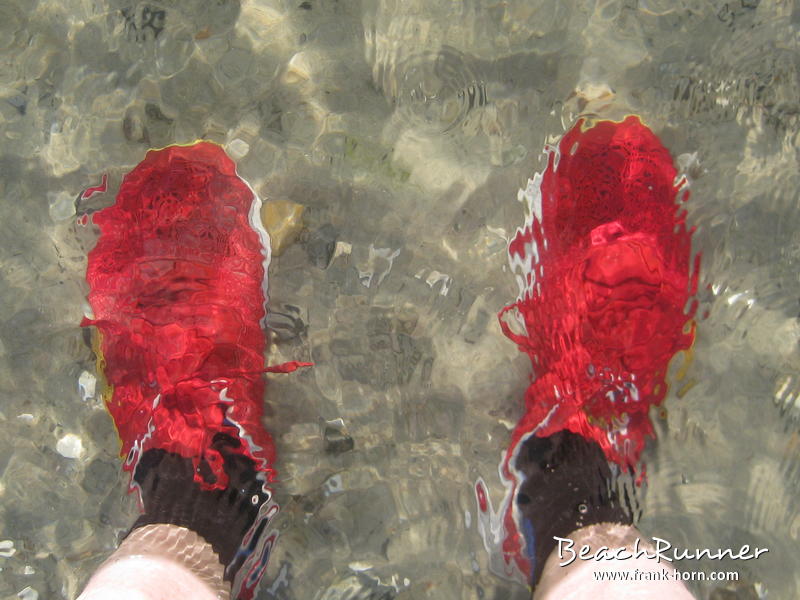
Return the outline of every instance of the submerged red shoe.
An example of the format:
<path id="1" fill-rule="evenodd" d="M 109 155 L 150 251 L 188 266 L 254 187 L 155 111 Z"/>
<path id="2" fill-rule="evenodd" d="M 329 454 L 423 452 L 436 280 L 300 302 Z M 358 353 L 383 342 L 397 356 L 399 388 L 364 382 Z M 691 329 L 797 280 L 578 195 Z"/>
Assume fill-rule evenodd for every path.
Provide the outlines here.
<path id="1" fill-rule="evenodd" d="M 158 448 L 192 459 L 197 470 L 203 460 L 212 476 L 195 478 L 207 489 L 222 489 L 228 484 L 219 452 L 212 447 L 214 434 L 221 432 L 247 441 L 241 448 L 271 480 L 275 453 L 272 440 L 261 424 L 265 339 L 260 324 L 265 315 L 266 268 L 269 261 L 269 241 L 259 219 L 260 200 L 236 173 L 234 164 L 218 145 L 202 142 L 153 151 L 123 179 L 115 204 L 92 216 L 102 233 L 88 260 L 89 301 L 95 316 L 82 324 L 96 326 L 100 332 L 104 375 L 113 393 L 106 403 L 117 427 L 127 470 L 132 472 L 141 455 L 149 448 Z"/>
<path id="2" fill-rule="evenodd" d="M 500 470 L 509 487 L 502 514 L 502 552 L 507 574 L 521 573 L 530 582 L 531 565 L 522 547 L 523 520 L 514 500 L 523 478 L 518 469 L 518 454 L 529 436 L 545 437 L 565 431 L 581 435 L 624 470 L 637 465 L 647 438 L 654 434 L 648 414 L 651 406 L 659 405 L 667 392 L 665 377 L 669 361 L 678 351 L 690 348 L 694 338 L 693 307 L 688 304 L 697 287 L 699 256 L 691 259 L 691 236 L 681 204 L 689 198 L 685 180 L 678 178 L 670 155 L 655 135 L 633 115 L 621 122 L 580 120 L 549 153 L 546 171 L 532 179 L 520 198 L 527 200 L 531 215 L 509 245 L 509 260 L 519 279 L 521 293 L 517 301 L 499 313 L 502 329 L 531 359 L 535 378 L 526 393 L 526 413 L 512 434 L 512 440 Z"/>
<path id="3" fill-rule="evenodd" d="M 234 587 L 239 598 L 249 598 L 264 569 L 272 540 L 264 531 L 266 523 L 277 510 L 269 484 L 274 478 L 275 447 L 261 422 L 263 411 L 265 338 L 262 328 L 265 311 L 266 274 L 270 258 L 269 239 L 260 222 L 260 199 L 236 173 L 234 162 L 216 144 L 202 142 L 152 151 L 123 181 L 114 205 L 92 216 L 102 235 L 89 255 L 87 273 L 93 317 L 82 322 L 99 328 L 102 367 L 111 392 L 105 401 L 121 439 L 126 470 L 132 473 L 131 487 L 139 489 L 145 513 L 137 524 L 167 522 L 192 528 L 208 540 L 228 567 L 227 580 L 241 574 Z M 276 369 L 287 372 L 302 363 L 292 363 Z"/>
<path id="4" fill-rule="evenodd" d="M 566 428 L 598 442 L 609 459 L 624 467 L 636 464 L 647 437 L 653 434 L 647 411 L 662 402 L 668 388 L 664 380 L 669 361 L 678 351 L 690 348 L 694 337 L 692 322 L 694 308 L 686 305 L 696 290 L 700 256 L 691 267 L 691 233 L 680 205 L 690 196 L 683 180 L 678 181 L 671 157 L 655 135 L 633 115 L 621 121 L 578 122 L 551 152 L 539 190 L 529 186 L 533 202 L 531 218 L 510 243 L 508 256 L 523 278 L 519 299 L 500 313 L 502 330 L 530 356 L 536 379 L 526 393 L 526 414 L 514 433 L 512 446 L 533 429 L 542 437 Z"/>

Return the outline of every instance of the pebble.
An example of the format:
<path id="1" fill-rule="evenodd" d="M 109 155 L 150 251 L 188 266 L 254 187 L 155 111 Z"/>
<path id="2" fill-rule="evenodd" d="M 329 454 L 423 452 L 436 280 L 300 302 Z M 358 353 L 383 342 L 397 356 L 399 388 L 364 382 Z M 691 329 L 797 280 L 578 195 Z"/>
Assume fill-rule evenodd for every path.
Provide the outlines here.
<path id="1" fill-rule="evenodd" d="M 96 389 L 96 377 L 92 374 L 84 370 L 80 375 L 78 381 L 79 390 L 83 401 L 87 401 L 87 400 L 95 397 Z"/>
<path id="2" fill-rule="evenodd" d="M 82 440 L 77 436 L 73 434 L 67 434 L 58 440 L 56 447 L 58 453 L 67 458 L 79 458 L 83 452 Z"/>
<path id="3" fill-rule="evenodd" d="M 39 596 L 38 592 L 33 588 L 28 586 L 17 593 L 17 597 L 23 600 L 38 600 Z"/>
<path id="4" fill-rule="evenodd" d="M 5 558 L 10 558 L 16 553 L 16 549 L 12 540 L 2 540 L 0 543 L 0 557 Z"/>
<path id="5" fill-rule="evenodd" d="M 325 453 L 337 455 L 354 449 L 354 440 L 349 434 L 345 425 L 342 419 L 336 419 L 326 422 L 324 430 Z"/>
<path id="6" fill-rule="evenodd" d="M 239 160 L 248 154 L 250 147 L 248 143 L 241 139 L 237 138 L 228 143 L 227 149 L 228 153 L 234 160 Z"/>
<path id="7" fill-rule="evenodd" d="M 74 195 L 64 191 L 58 192 L 48 192 L 47 196 L 49 205 L 49 212 L 52 220 L 56 222 L 64 221 L 71 218 L 75 213 L 75 202 Z"/>
<path id="8" fill-rule="evenodd" d="M 270 236 L 271 247 L 273 256 L 278 256 L 290 245 L 295 241 L 303 226 L 303 218 L 304 206 L 285 200 L 276 200 L 266 202 L 262 205 L 261 212 L 262 223 Z"/>
<path id="9" fill-rule="evenodd" d="M 321 227 L 310 234 L 306 244 L 306 251 L 311 262 L 317 267 L 325 270 L 329 265 L 333 257 L 338 244 L 337 242 L 338 232 L 331 224 L 326 224 Z M 352 246 L 348 244 L 347 253 L 349 254 L 352 250 Z"/>

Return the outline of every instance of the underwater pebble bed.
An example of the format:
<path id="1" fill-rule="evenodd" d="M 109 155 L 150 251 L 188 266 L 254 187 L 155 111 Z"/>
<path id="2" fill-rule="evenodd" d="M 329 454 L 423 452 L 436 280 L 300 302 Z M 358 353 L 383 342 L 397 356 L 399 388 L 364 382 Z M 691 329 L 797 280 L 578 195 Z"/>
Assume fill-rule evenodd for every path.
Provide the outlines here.
<path id="1" fill-rule="evenodd" d="M 798 258 L 800 254 L 797 153 L 800 143 L 799 10 L 786 0 L 479 1 L 83 0 L 6 0 L 0 7 L 0 298 L 0 599 L 71 598 L 118 541 L 138 513 L 117 457 L 119 442 L 101 400 L 90 338 L 78 325 L 84 313 L 86 255 L 97 235 L 80 215 L 111 203 L 120 180 L 151 148 L 203 138 L 221 143 L 270 209 L 280 244 L 270 273 L 270 363 L 311 359 L 316 367 L 288 375 L 269 375 L 266 398 L 267 425 L 277 441 L 281 537 L 258 597 L 262 599 L 527 598 L 525 588 L 492 575 L 477 525 L 473 483 L 482 476 L 496 506 L 504 495 L 497 469 L 527 388 L 530 363 L 501 332 L 495 314 L 517 296 L 516 284 L 507 267 L 506 244 L 524 218 L 517 191 L 545 167 L 543 147 L 559 138 L 581 112 L 613 118 L 636 113 L 656 132 L 691 181 L 690 221 L 702 259 L 697 336 L 688 368 L 668 395 L 656 423 L 658 438 L 647 450 L 648 486 L 642 497 L 642 530 L 686 547 L 769 547 L 769 555 L 738 566 L 739 585 L 692 587 L 699 598 L 796 598 L 800 590 L 795 565 L 800 533 Z M 107 173 L 109 192 L 79 199 Z"/>

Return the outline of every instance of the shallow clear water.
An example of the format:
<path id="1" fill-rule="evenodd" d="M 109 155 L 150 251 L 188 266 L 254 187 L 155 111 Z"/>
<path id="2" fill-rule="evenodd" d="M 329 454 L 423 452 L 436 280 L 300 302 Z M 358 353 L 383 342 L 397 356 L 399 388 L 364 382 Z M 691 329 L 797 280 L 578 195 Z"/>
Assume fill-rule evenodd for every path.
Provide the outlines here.
<path id="1" fill-rule="evenodd" d="M 84 310 L 86 252 L 95 243 L 92 231 L 76 224 L 75 198 L 108 172 L 110 193 L 93 197 L 87 206 L 107 206 L 120 179 L 152 147 L 204 138 L 223 143 L 263 199 L 304 205 L 304 231 L 271 263 L 272 362 L 313 359 L 314 369 L 270 378 L 266 401 L 269 427 L 278 445 L 282 535 L 259 599 L 527 598 L 526 589 L 492 575 L 477 529 L 472 484 L 482 475 L 497 505 L 503 494 L 496 468 L 517 418 L 530 369 L 527 359 L 501 334 L 494 314 L 517 295 L 506 266 L 505 243 L 524 217 L 516 192 L 543 164 L 542 149 L 584 112 L 615 118 L 633 111 L 652 127 L 692 179 L 691 219 L 703 257 L 698 334 L 689 371 L 672 388 L 647 456 L 649 483 L 642 500 L 642 531 L 691 547 L 767 546 L 770 554 L 745 564 L 702 563 L 703 569 L 736 568 L 742 577 L 739 586 L 704 584 L 693 588 L 699 598 L 796 598 L 800 593 L 796 564 L 800 532 L 798 256 L 798 147 L 800 143 L 799 6 L 786 0 L 424 1 L 134 0 L 4 1 L 0 6 L 0 289 L 0 543 L 0 598 L 71 598 L 131 524 L 138 509 L 126 494 L 112 422 L 88 386 L 96 367 L 79 322 Z"/>

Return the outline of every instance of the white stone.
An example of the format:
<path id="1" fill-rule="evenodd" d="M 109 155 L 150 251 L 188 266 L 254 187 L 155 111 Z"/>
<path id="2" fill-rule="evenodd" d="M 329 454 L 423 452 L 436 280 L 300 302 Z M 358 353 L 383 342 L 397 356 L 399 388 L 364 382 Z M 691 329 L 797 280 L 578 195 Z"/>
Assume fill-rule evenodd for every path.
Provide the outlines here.
<path id="1" fill-rule="evenodd" d="M 285 77 L 286 83 L 293 84 L 301 83 L 310 79 L 311 75 L 310 60 L 306 52 L 297 52 L 290 60 L 287 66 Z"/>
<path id="2" fill-rule="evenodd" d="M 80 375 L 78 381 L 79 390 L 83 401 L 87 401 L 87 400 L 95 397 L 96 391 L 96 377 L 92 374 L 84 370 Z"/>
<path id="3" fill-rule="evenodd" d="M 5 558 L 10 558 L 16 553 L 16 549 L 12 540 L 2 540 L 0 543 L 0 557 Z"/>
<path id="4" fill-rule="evenodd" d="M 77 436 L 73 434 L 65 434 L 57 443 L 56 448 L 59 454 L 67 458 L 79 458 L 83 452 L 82 440 Z"/>
<path id="5" fill-rule="evenodd" d="M 23 600 L 38 600 L 39 596 L 38 592 L 30 586 L 28 586 L 17 593 L 17 597 Z"/>
<path id="6" fill-rule="evenodd" d="M 240 138 L 237 138 L 229 142 L 227 149 L 230 156 L 235 160 L 239 160 L 248 154 L 250 148 L 249 144 Z"/>

